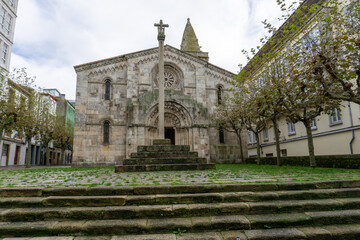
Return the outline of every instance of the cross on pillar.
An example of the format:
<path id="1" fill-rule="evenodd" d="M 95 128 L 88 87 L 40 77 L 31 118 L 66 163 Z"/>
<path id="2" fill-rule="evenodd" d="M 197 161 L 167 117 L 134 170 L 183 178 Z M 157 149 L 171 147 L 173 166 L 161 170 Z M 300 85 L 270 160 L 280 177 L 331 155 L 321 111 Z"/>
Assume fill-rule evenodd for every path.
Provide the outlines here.
<path id="1" fill-rule="evenodd" d="M 169 27 L 169 25 L 167 24 L 163 24 L 163 22 L 161 19 L 159 23 L 155 23 L 154 26 L 158 28 L 158 38 L 159 42 L 160 40 L 164 41 L 165 39 L 165 27 Z"/>
<path id="2" fill-rule="evenodd" d="M 158 84 L 159 88 L 158 107 L 158 139 L 163 139 L 165 138 L 164 127 L 164 49 L 165 31 L 165 27 L 166 27 L 170 26 L 167 24 L 163 24 L 162 20 L 161 19 L 159 24 L 155 23 L 154 26 L 158 28 L 159 53 L 159 75 L 158 73 L 159 79 Z"/>

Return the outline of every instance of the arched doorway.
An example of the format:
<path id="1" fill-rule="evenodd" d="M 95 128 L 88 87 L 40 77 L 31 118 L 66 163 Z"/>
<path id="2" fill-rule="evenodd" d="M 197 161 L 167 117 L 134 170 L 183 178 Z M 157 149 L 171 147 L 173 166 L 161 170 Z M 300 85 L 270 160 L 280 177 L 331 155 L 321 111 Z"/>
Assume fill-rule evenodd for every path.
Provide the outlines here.
<path id="1" fill-rule="evenodd" d="M 189 113 L 185 107 L 178 103 L 174 101 L 166 101 L 165 104 L 164 112 L 165 138 L 169 138 L 172 144 L 177 145 L 190 145 L 190 136 L 191 118 Z M 147 115 L 146 124 L 146 128 L 145 145 L 152 145 L 152 140 L 157 138 L 158 111 L 158 104 L 156 104 L 150 108 Z"/>

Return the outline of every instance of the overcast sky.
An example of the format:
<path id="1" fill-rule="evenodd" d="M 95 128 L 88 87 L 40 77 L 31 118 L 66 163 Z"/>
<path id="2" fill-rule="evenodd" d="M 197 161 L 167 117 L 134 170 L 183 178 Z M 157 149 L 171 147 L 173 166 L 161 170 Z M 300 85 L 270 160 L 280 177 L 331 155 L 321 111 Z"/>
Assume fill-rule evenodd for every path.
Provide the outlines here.
<path id="1" fill-rule="evenodd" d="M 179 49 L 187 19 L 189 17 L 203 51 L 209 52 L 210 62 L 224 69 L 237 73 L 239 69 L 238 65 L 246 63 L 245 57 L 241 54 L 241 50 L 257 46 L 260 38 L 265 34 L 261 21 L 265 19 L 276 21 L 280 12 L 275 0 L 19 0 L 11 65 L 11 69 L 15 67 L 26 67 L 30 76 L 36 76 L 36 85 L 45 88 L 57 88 L 61 93 L 65 93 L 67 99 L 75 99 L 76 85 L 76 74 L 72 66 L 154 47 L 158 46 L 157 37 L 157 30 L 153 25 L 161 19 L 170 26 L 166 30 L 166 38 L 165 43 Z"/>

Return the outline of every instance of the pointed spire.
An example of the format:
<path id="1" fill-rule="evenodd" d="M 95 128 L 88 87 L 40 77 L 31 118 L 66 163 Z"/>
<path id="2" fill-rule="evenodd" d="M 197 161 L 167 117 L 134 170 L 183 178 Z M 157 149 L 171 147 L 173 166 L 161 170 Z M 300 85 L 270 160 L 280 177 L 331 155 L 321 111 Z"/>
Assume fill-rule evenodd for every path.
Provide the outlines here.
<path id="1" fill-rule="evenodd" d="M 190 22 L 190 18 L 187 18 L 187 23 L 184 31 L 181 45 L 181 49 L 182 51 L 191 52 L 196 52 L 200 51 L 200 47 L 194 30 Z"/>
<path id="2" fill-rule="evenodd" d="M 181 50 L 190 54 L 198 57 L 201 59 L 208 61 L 208 53 L 203 52 L 199 49 L 201 48 L 199 45 L 198 40 L 196 36 L 195 32 L 190 22 L 190 18 L 187 18 L 187 22 L 183 35 L 181 46 Z"/>

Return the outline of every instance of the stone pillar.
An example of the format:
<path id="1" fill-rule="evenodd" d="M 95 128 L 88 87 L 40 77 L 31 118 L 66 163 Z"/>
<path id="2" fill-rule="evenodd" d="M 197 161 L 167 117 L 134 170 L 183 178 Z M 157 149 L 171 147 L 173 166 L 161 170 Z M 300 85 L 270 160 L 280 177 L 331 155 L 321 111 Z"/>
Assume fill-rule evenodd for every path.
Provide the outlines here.
<path id="1" fill-rule="evenodd" d="M 158 119 L 158 139 L 163 139 L 165 138 L 164 131 L 164 53 L 164 45 L 165 35 L 164 30 L 165 32 L 165 27 L 168 27 L 168 24 L 163 24 L 162 20 L 161 19 L 159 24 L 154 24 L 155 27 L 158 27 L 158 31 L 159 51 L 159 80 L 158 87 L 159 85 L 158 109 L 159 107 L 158 114 L 159 112 Z"/>
<path id="2" fill-rule="evenodd" d="M 164 53 L 164 40 L 159 40 L 159 80 L 158 84 L 159 88 L 159 92 L 158 101 L 159 101 L 158 105 L 159 109 L 158 114 L 159 112 L 158 119 L 158 139 L 163 139 L 165 138 L 164 131 Z"/>

